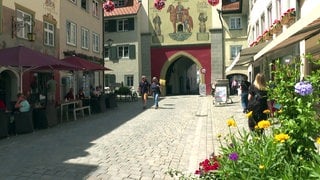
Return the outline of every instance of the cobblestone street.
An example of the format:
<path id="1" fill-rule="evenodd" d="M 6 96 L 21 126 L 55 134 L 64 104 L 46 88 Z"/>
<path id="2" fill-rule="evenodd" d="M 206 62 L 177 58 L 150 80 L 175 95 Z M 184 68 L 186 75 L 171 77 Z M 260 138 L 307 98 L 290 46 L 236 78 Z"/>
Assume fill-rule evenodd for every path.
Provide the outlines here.
<path id="1" fill-rule="evenodd" d="M 198 167 L 198 163 L 210 155 L 213 151 L 218 152 L 217 134 L 227 134 L 226 120 L 233 116 L 237 122 L 239 129 L 247 126 L 245 118 L 240 105 L 240 97 L 236 96 L 231 97 L 234 103 L 221 106 L 214 106 L 211 96 L 202 97 L 197 95 L 188 96 L 170 96 L 161 98 L 159 110 L 152 107 L 152 99 L 148 99 L 149 109 L 143 110 L 140 100 L 136 102 L 119 102 L 118 107 L 101 114 L 94 114 L 89 118 L 63 123 L 51 128 L 43 130 L 38 130 L 33 133 L 20 135 L 0 140 L 0 179 L 89 179 L 93 180 L 100 179 L 104 180 L 131 179 L 152 180 L 173 179 L 165 174 L 170 168 L 192 174 Z"/>

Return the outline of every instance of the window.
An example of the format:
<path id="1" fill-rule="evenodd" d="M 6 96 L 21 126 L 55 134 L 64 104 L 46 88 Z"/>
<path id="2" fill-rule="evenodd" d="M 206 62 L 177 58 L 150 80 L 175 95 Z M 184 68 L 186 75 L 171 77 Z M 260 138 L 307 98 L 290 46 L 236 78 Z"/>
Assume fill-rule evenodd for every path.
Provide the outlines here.
<path id="1" fill-rule="evenodd" d="M 118 46 L 118 58 L 129 58 L 129 46 Z"/>
<path id="2" fill-rule="evenodd" d="M 20 10 L 17 10 L 16 13 L 16 30 L 17 28 L 16 35 L 17 37 L 27 39 L 27 34 L 32 32 L 33 19 L 31 14 L 24 12 Z"/>
<path id="3" fill-rule="evenodd" d="M 242 47 L 241 45 L 234 45 L 236 46 L 232 46 L 230 47 L 231 53 L 231 60 L 234 60 L 240 52 Z"/>
<path id="4" fill-rule="evenodd" d="M 230 20 L 230 29 L 241 29 L 242 28 L 241 19 L 240 17 L 231 17 Z"/>
<path id="5" fill-rule="evenodd" d="M 89 48 L 89 30 L 85 28 L 81 28 L 81 48 L 86 49 L 88 50 Z"/>
<path id="6" fill-rule="evenodd" d="M 104 58 L 110 59 L 108 58 L 110 58 L 109 54 L 110 56 L 110 48 L 108 47 L 104 47 Z"/>
<path id="7" fill-rule="evenodd" d="M 257 21 L 255 25 L 256 32 L 255 33 L 255 38 L 258 38 L 259 34 L 260 36 L 259 30 L 260 30 L 259 26 L 259 22 Z"/>
<path id="8" fill-rule="evenodd" d="M 117 21 L 117 25 L 118 23 L 117 27 L 118 27 L 117 31 L 128 31 L 128 19 L 121 19 Z"/>
<path id="9" fill-rule="evenodd" d="M 115 8 L 124 7 L 125 7 L 125 1 L 123 0 L 118 0 L 113 2 L 115 3 Z"/>
<path id="10" fill-rule="evenodd" d="M 54 46 L 55 32 L 55 26 L 52 24 L 48 22 L 44 22 L 44 44 L 48 46 Z"/>
<path id="11" fill-rule="evenodd" d="M 76 46 L 76 24 L 75 24 L 71 22 L 67 21 L 66 30 L 67 28 L 67 44 Z"/>
<path id="12" fill-rule="evenodd" d="M 117 45 L 119 46 L 115 46 L 109 47 L 109 50 L 105 55 L 105 57 L 107 57 L 106 55 L 109 55 L 109 60 L 113 61 L 114 60 L 118 60 L 122 58 L 131 59 L 133 60 L 136 59 L 136 49 L 135 45 Z M 105 50 L 106 52 L 106 49 Z"/>
<path id="13" fill-rule="evenodd" d="M 97 0 L 93 0 L 92 3 L 92 15 L 96 17 L 99 17 L 100 11 L 99 4 Z"/>
<path id="14" fill-rule="evenodd" d="M 85 10 L 88 10 L 88 5 L 87 0 L 81 0 L 81 8 Z"/>
<path id="15" fill-rule="evenodd" d="M 109 87 L 110 86 L 115 83 L 116 83 L 116 78 L 115 74 L 105 74 L 105 86 Z"/>
<path id="16" fill-rule="evenodd" d="M 263 34 L 264 30 L 268 29 L 268 27 L 267 27 L 264 14 L 261 16 L 261 34 Z"/>
<path id="17" fill-rule="evenodd" d="M 267 18 L 268 18 L 266 22 L 268 23 L 266 24 L 268 28 L 269 27 L 272 25 L 272 6 L 270 5 L 267 9 Z"/>
<path id="18" fill-rule="evenodd" d="M 129 86 L 129 87 L 133 86 L 134 78 L 134 76 L 132 75 L 125 75 L 124 78 L 125 86 Z"/>
<path id="19" fill-rule="evenodd" d="M 91 34 L 94 36 L 92 36 L 93 40 L 92 38 L 92 43 L 93 51 L 95 52 L 99 52 L 100 51 L 99 47 L 100 41 L 99 35 L 95 33 Z"/>
<path id="20" fill-rule="evenodd" d="M 280 20 L 281 18 L 281 2 L 282 1 L 278 0 L 276 2 L 276 15 L 275 19 L 276 19 Z"/>
<path id="21" fill-rule="evenodd" d="M 133 31 L 134 29 L 134 18 L 128 18 L 124 19 L 112 20 L 104 21 L 104 30 L 105 32 L 109 32 L 126 31 Z"/>

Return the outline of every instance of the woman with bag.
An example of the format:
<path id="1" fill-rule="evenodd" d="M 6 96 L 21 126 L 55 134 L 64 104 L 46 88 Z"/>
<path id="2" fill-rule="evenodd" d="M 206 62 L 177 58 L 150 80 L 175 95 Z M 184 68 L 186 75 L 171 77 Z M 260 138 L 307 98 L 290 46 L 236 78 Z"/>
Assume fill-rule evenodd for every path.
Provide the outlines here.
<path id="1" fill-rule="evenodd" d="M 158 109 L 159 95 L 161 94 L 160 87 L 160 83 L 159 83 L 157 78 L 155 77 L 153 77 L 152 80 L 151 89 L 153 94 L 154 102 L 155 109 Z"/>
<path id="2" fill-rule="evenodd" d="M 268 117 L 266 113 L 262 113 L 267 109 L 271 110 L 270 108 L 271 106 L 269 100 L 268 102 L 267 87 L 264 74 L 262 74 L 258 73 L 255 78 L 254 83 L 249 87 L 249 91 L 248 100 L 249 101 L 248 106 L 249 114 L 251 110 L 252 111 L 252 115 L 248 120 L 249 129 L 254 132 L 256 124 L 262 120 L 267 120 Z"/>

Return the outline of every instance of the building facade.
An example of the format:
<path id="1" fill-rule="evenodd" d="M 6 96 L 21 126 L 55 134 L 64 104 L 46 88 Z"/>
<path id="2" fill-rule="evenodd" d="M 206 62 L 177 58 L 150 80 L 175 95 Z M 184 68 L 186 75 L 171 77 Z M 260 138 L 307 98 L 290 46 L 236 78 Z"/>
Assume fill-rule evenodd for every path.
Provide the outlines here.
<path id="1" fill-rule="evenodd" d="M 20 0 L 0 1 L 0 18 L 2 23 L 0 26 L 0 35 L 1 43 L 0 48 L 4 49 L 12 47 L 23 46 L 47 55 L 53 56 L 58 59 L 62 59 L 67 56 L 74 55 L 80 56 L 88 60 L 103 64 L 103 51 L 102 44 L 103 36 L 102 25 L 103 17 L 102 0 L 44 0 L 38 1 L 34 0 L 28 1 Z M 36 94 L 40 98 L 46 96 L 46 83 L 51 77 L 53 73 L 58 84 L 58 90 L 56 94 L 56 99 L 58 103 L 62 100 L 67 88 L 72 87 L 76 90 L 84 85 L 89 84 L 95 86 L 102 84 L 103 80 L 102 72 L 88 72 L 84 73 L 80 72 L 55 70 L 56 69 L 46 70 L 31 70 L 24 72 L 21 79 L 18 72 L 11 68 L 4 66 L 0 66 L 0 93 L 7 103 L 16 99 L 16 94 L 22 90 L 25 95 Z M 21 89 L 19 82 L 23 81 Z"/>
<path id="2" fill-rule="evenodd" d="M 306 0 L 297 0 L 293 1 L 289 0 L 270 0 L 266 1 L 256 0 L 250 0 L 250 10 L 248 32 L 248 48 L 245 48 L 240 54 L 239 64 L 244 63 L 249 63 L 248 73 L 250 74 L 250 78 L 252 81 L 256 73 L 262 72 L 267 75 L 268 79 L 272 79 L 271 71 L 273 67 L 269 65 L 278 59 L 283 63 L 289 64 L 294 60 L 299 60 L 303 64 L 300 68 L 301 72 L 301 78 L 306 75 L 310 74 L 310 72 L 317 69 L 317 66 L 307 61 L 305 57 L 308 54 L 312 54 L 317 60 L 319 57 L 319 49 L 320 15 L 317 11 L 320 9 L 320 4 L 318 1 Z"/>
<path id="3" fill-rule="evenodd" d="M 120 1 L 115 1 L 116 7 L 114 11 L 105 14 L 105 41 L 110 38 L 114 40 L 112 47 L 108 47 L 109 51 L 104 51 L 110 53 L 105 60 L 106 65 L 115 71 L 107 73 L 111 83 L 122 83 L 126 86 L 138 87 L 141 75 L 146 75 L 149 80 L 154 76 L 159 78 L 163 94 L 183 94 L 196 93 L 209 94 L 211 90 L 211 83 L 218 79 L 224 79 L 225 75 L 224 71 L 225 67 L 223 51 L 223 39 L 222 27 L 217 9 L 221 9 L 221 3 L 215 6 L 211 6 L 207 1 L 192 1 L 187 0 L 183 1 L 167 0 L 163 9 L 158 9 L 154 6 L 154 2 L 146 0 L 138 1 L 139 0 L 125 1 L 129 4 L 124 4 Z M 124 21 L 128 21 L 128 29 L 124 31 L 121 25 L 127 23 Z M 130 29 L 130 21 L 134 23 L 133 29 Z M 111 28 L 117 26 L 113 31 L 107 28 Z M 130 51 L 135 49 L 135 54 Z M 125 58 L 122 54 L 127 54 Z"/>

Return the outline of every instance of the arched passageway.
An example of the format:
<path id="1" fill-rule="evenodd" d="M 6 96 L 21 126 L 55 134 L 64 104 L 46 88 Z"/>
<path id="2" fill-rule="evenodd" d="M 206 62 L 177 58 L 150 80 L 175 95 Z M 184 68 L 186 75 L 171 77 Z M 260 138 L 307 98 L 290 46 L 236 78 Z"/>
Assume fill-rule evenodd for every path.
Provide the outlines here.
<path id="1" fill-rule="evenodd" d="M 2 70 L 4 71 L 0 71 L 0 99 L 1 99 L 5 102 L 6 106 L 10 109 L 12 108 L 11 101 L 15 100 L 16 99 L 16 95 L 18 92 L 17 88 L 18 80 L 18 79 L 15 73 L 10 70 Z"/>
<path id="2" fill-rule="evenodd" d="M 165 87 L 166 95 L 177 95 L 194 94 L 198 94 L 199 92 L 199 87 L 200 77 L 199 77 L 197 64 L 192 60 L 189 58 L 185 56 L 181 56 L 177 58 L 173 60 L 172 60 L 165 74 Z"/>

